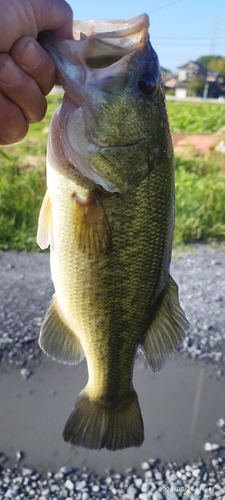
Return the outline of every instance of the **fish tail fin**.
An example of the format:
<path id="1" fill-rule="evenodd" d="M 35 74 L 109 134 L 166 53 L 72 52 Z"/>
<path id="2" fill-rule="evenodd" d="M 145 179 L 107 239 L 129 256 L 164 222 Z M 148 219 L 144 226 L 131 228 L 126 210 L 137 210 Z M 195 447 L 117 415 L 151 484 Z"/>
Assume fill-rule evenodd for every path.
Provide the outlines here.
<path id="1" fill-rule="evenodd" d="M 92 449 L 97 449 L 106 448 L 110 450 L 121 449 L 134 446 L 140 446 L 144 439 L 143 422 L 136 392 L 133 390 L 125 401 L 116 408 L 108 404 L 104 404 L 100 401 L 91 399 L 84 390 L 80 395 L 75 407 L 66 424 L 63 433 L 64 440 L 74 445 Z"/>

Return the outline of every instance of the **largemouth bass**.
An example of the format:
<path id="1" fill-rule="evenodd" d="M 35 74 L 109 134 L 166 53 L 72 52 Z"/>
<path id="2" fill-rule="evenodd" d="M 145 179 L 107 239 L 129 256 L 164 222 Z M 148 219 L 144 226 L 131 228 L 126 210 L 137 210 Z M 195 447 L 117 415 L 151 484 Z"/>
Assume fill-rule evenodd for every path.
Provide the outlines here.
<path id="1" fill-rule="evenodd" d="M 173 149 L 158 58 L 150 43 L 148 34 L 149 22 L 146 14 L 127 21 L 93 21 L 86 23 L 74 22 L 74 40 L 62 41 L 49 34 L 42 35 L 40 42 L 55 60 L 59 82 L 65 90 L 65 95 L 61 106 L 54 115 L 51 123 L 47 157 L 47 190 L 40 213 L 37 241 L 41 248 L 50 247 L 51 270 L 55 293 L 41 329 L 39 343 L 44 352 L 56 360 L 66 363 L 77 364 L 86 356 L 89 378 L 65 426 L 63 434 L 65 440 L 75 445 L 98 449 L 105 447 L 112 450 L 141 445 L 144 439 L 143 424 L 137 396 L 132 384 L 133 366 L 139 344 L 151 368 L 156 372 L 182 340 L 189 325 L 179 303 L 177 286 L 169 274 L 174 223 L 174 172 Z"/>

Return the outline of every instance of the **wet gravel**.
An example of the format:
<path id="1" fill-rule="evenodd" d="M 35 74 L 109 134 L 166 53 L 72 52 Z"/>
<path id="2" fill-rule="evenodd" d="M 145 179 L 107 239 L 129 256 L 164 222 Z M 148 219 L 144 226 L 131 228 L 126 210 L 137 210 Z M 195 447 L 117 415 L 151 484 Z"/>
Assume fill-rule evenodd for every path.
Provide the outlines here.
<path id="1" fill-rule="evenodd" d="M 41 500 L 53 499 L 58 500 L 119 499 L 132 500 L 137 498 L 141 500 L 177 500 L 181 498 L 187 498 L 191 500 L 206 499 L 225 499 L 225 456 L 224 449 L 206 441 L 205 450 L 210 456 L 207 465 L 200 459 L 193 464 L 185 463 L 181 464 L 169 463 L 153 458 L 141 465 L 142 473 L 138 474 L 132 469 L 126 470 L 124 475 L 108 470 L 104 479 L 85 469 L 75 470 L 65 466 L 56 475 L 50 472 L 44 476 L 20 464 L 21 455 L 18 451 L 13 468 L 7 469 L 7 458 L 2 454 L 0 444 L 0 500 L 9 498 L 22 499 L 31 498 Z M 37 342 L 41 323 L 53 291 L 49 268 L 49 257 L 48 253 L 38 254 L 11 252 L 0 253 L 0 368 L 6 364 L 18 367 L 18 375 L 25 379 L 30 376 L 41 361 L 40 351 Z M 217 377 L 223 377 L 225 344 L 225 254 L 219 246 L 195 245 L 183 253 L 175 252 L 171 267 L 171 274 L 179 285 L 181 303 L 191 325 L 188 335 L 180 349 L 181 354 L 195 359 L 199 362 L 214 364 Z M 223 436 L 225 445 L 225 413 L 216 425 Z"/>

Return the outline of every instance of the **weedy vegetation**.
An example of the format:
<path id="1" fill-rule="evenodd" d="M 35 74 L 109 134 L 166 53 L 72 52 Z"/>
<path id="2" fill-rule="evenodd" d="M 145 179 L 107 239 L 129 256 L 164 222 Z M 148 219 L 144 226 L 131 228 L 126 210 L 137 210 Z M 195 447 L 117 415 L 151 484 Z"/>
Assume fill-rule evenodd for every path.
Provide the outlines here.
<path id="1" fill-rule="evenodd" d="M 186 102 L 173 100 L 171 101 L 167 101 L 167 105 L 168 109 L 171 126 L 173 132 L 184 132 L 194 134 L 210 134 L 216 132 L 225 125 L 225 108 L 223 104 L 208 102 Z"/>
<path id="2" fill-rule="evenodd" d="M 46 116 L 42 122 L 32 125 L 26 137 L 22 142 L 12 145 L 0 148 L 0 250 L 8 250 L 13 249 L 31 251 L 40 251 L 36 243 L 37 221 L 44 194 L 46 189 L 45 164 L 47 142 L 50 120 L 61 101 L 62 95 L 55 95 L 51 94 L 48 98 L 48 108 Z"/>
<path id="3" fill-rule="evenodd" d="M 0 250 L 8 250 L 13 249 L 31 251 L 39 251 L 36 241 L 37 221 L 40 208 L 46 187 L 45 174 L 45 161 L 47 141 L 50 119 L 60 102 L 62 96 L 51 94 L 48 98 L 48 110 L 46 116 L 42 122 L 31 126 L 28 134 L 24 140 L 17 144 L 0 148 Z M 181 156 L 175 156 L 176 215 L 176 223 L 174 239 L 174 245 L 179 246 L 186 243 L 198 242 L 225 241 L 225 155 L 214 151 L 204 155 L 198 154 L 193 150 Z M 224 104 L 182 102 L 168 101 L 168 108 L 172 131 L 199 134 L 213 133 L 225 126 L 225 108 Z"/>
<path id="4" fill-rule="evenodd" d="M 175 157 L 175 188 L 176 196 L 175 201 L 176 221 L 174 239 L 174 246 L 186 243 L 201 242 L 225 241 L 225 159 L 224 155 L 217 153 L 212 153 L 206 157 L 199 157 L 189 158 Z"/>

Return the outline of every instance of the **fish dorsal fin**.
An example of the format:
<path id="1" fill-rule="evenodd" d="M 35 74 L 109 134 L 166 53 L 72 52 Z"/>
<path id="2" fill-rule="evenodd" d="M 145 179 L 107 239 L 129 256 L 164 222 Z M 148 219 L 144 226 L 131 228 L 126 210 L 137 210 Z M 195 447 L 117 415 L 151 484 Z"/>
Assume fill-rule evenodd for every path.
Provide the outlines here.
<path id="1" fill-rule="evenodd" d="M 143 343 L 141 345 L 144 354 L 150 366 L 154 372 L 159 371 L 166 361 L 166 360 L 173 352 L 184 338 L 186 332 L 189 328 L 189 324 L 180 305 L 178 295 L 178 288 L 174 280 L 169 276 L 167 287 L 162 301 L 151 324 L 144 337 Z"/>
<path id="2" fill-rule="evenodd" d="M 39 340 L 39 344 L 42 350 L 49 356 L 57 361 L 69 364 L 78 364 L 84 357 L 84 352 L 81 343 L 75 334 L 65 322 L 59 311 L 55 295 L 53 295 L 52 303 L 51 304 L 44 319 L 41 329 Z"/>
<path id="3" fill-rule="evenodd" d="M 97 190 L 93 190 L 84 200 L 74 193 L 74 227 L 77 245 L 80 251 L 85 254 L 91 259 L 98 260 L 99 254 L 105 253 L 108 249 L 111 243 L 111 233 L 106 213 L 100 195 Z"/>
<path id="4" fill-rule="evenodd" d="M 38 244 L 42 250 L 47 248 L 51 242 L 51 232 L 52 216 L 52 212 L 51 203 L 48 190 L 47 190 L 44 197 L 40 211 L 38 222 L 37 241 Z"/>

